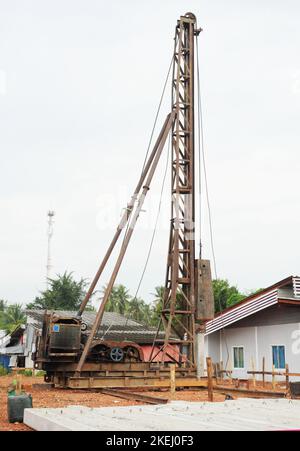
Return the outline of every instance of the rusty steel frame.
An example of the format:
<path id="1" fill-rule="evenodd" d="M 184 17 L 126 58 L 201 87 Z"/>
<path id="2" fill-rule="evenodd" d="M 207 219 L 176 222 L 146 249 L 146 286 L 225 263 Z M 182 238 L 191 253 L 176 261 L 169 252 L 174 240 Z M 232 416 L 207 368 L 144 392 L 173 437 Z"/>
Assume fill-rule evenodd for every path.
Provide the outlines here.
<path id="1" fill-rule="evenodd" d="M 90 334 L 78 363 L 40 362 L 47 373 L 47 378 L 55 385 L 72 388 L 169 388 L 171 383 L 170 370 L 165 358 L 168 354 L 168 347 L 174 344 L 179 348 L 176 357 L 172 357 L 176 364 L 176 387 L 207 387 L 207 381 L 198 379 L 195 370 L 195 294 L 196 290 L 195 271 L 195 197 L 194 186 L 195 182 L 194 145 L 194 48 L 195 36 L 200 32 L 196 28 L 196 18 L 191 12 L 179 18 L 176 28 L 173 64 L 172 95 L 172 111 L 167 117 L 152 151 L 146 163 L 133 195 L 127 206 L 111 242 L 78 312 L 80 318 L 89 301 L 124 228 L 126 228 L 119 253 Z M 162 313 L 160 323 L 164 325 L 165 335 L 163 340 L 159 340 L 157 332 L 153 345 L 150 362 L 128 363 L 90 363 L 86 360 L 103 317 L 104 311 L 126 252 L 168 136 L 171 131 L 172 138 L 171 179 L 172 198 L 171 221 L 167 267 Z M 162 362 L 158 364 L 153 362 L 153 354 L 158 347 L 162 353 Z"/>
<path id="2" fill-rule="evenodd" d="M 165 337 L 163 341 L 156 338 L 152 350 L 152 359 L 155 345 L 160 342 L 162 343 L 162 361 L 164 361 L 172 334 L 178 337 L 183 350 L 178 358 L 178 364 L 195 365 L 195 222 L 195 199 L 194 180 L 195 176 L 194 151 L 194 49 L 195 37 L 199 32 L 196 28 L 196 18 L 192 13 L 188 13 L 181 17 L 176 26 L 173 73 L 172 96 L 173 109 L 176 113 L 176 118 L 173 124 L 172 133 L 172 209 L 166 279 L 163 302 L 162 321 L 165 332 Z"/>
<path id="3" fill-rule="evenodd" d="M 150 158 L 154 157 L 148 167 L 148 173 L 143 172 L 142 176 L 143 180 L 140 187 L 144 186 L 136 199 L 136 206 L 134 200 L 133 203 L 132 210 L 129 211 L 133 213 L 131 221 L 127 230 L 116 262 L 102 300 L 94 323 L 77 366 L 76 373 L 77 377 L 80 374 L 95 336 L 98 330 L 102 320 L 106 305 L 108 301 L 127 249 L 137 221 L 142 210 L 143 205 L 148 192 L 159 161 L 168 136 L 172 128 L 172 126 L 176 117 L 176 112 L 172 111 L 167 117 L 167 118 L 158 139 L 153 152 Z"/>
<path id="4" fill-rule="evenodd" d="M 132 196 L 126 208 L 112 240 L 96 274 L 81 305 L 78 312 L 78 316 L 80 317 L 84 311 L 92 295 L 109 259 L 120 237 L 123 230 L 126 226 L 130 218 L 133 211 L 136 200 L 145 180 L 146 177 L 150 169 L 158 150 L 160 144 L 162 140 L 167 126 L 169 122 L 169 117 L 168 115 L 152 151 L 147 161 L 143 170 L 140 178 Z"/>

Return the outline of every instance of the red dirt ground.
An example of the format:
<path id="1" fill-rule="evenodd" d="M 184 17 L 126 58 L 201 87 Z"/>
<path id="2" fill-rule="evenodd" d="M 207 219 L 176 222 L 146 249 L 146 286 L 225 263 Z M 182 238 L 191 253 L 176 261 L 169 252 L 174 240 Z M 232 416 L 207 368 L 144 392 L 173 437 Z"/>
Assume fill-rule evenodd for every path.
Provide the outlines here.
<path id="1" fill-rule="evenodd" d="M 66 407 L 70 405 L 82 405 L 90 407 L 123 406 L 140 404 L 133 401 L 117 398 L 99 393 L 89 391 L 56 389 L 48 388 L 48 384 L 43 384 L 43 378 L 37 377 L 23 377 L 23 385 L 24 389 L 27 393 L 32 395 L 33 403 L 33 407 Z M 0 377 L 0 431 L 32 431 L 26 425 L 17 423 L 9 424 L 7 416 L 7 388 L 12 383 L 13 377 L 11 376 Z M 192 401 L 196 402 L 207 401 L 208 397 L 207 391 L 193 391 L 188 390 L 184 391 L 177 391 L 175 397 L 172 398 L 170 392 L 166 391 L 158 392 L 143 392 L 146 394 L 170 399 Z M 213 397 L 216 402 L 224 401 L 224 395 L 217 393 Z M 38 387 L 33 385 L 38 383 Z"/>

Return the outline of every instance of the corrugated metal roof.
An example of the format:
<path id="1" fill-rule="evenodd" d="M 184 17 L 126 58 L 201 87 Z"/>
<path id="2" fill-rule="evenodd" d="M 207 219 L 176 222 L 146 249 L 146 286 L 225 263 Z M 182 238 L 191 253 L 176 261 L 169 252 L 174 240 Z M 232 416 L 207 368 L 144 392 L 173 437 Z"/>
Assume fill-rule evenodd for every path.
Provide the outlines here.
<path id="1" fill-rule="evenodd" d="M 118 313 L 110 312 L 104 312 L 103 319 L 101 325 L 104 326 L 109 326 L 112 324 L 115 326 L 122 327 L 120 326 L 137 327 L 143 329 L 147 326 L 141 324 Z M 34 319 L 38 322 L 42 323 L 45 312 L 45 310 L 27 310 L 26 314 Z M 95 320 L 96 316 L 96 312 L 85 311 L 82 316 L 83 320 L 87 325 L 91 327 Z M 76 317 L 77 312 L 73 311 L 53 310 L 48 310 L 49 313 L 53 312 L 66 317 Z"/>
<path id="2" fill-rule="evenodd" d="M 1 339 L 7 335 L 7 332 L 4 330 L 0 330 L 0 339 Z"/>
<path id="3" fill-rule="evenodd" d="M 291 294 L 291 289 L 295 284 L 295 280 L 300 280 L 300 278 L 291 276 L 258 293 L 247 298 L 240 303 L 225 310 L 214 319 L 207 322 L 206 325 L 206 334 L 208 335 L 231 325 L 247 317 L 278 303 L 280 295 L 278 294 L 288 290 Z M 300 284 L 299 289 L 300 291 Z"/>
<path id="4" fill-rule="evenodd" d="M 300 298 L 300 278 L 298 277 L 294 277 L 293 280 L 293 285 L 294 295 L 296 298 Z"/>
<path id="5" fill-rule="evenodd" d="M 251 299 L 248 303 L 244 303 L 229 311 L 228 311 L 212 320 L 206 323 L 206 330 L 207 334 L 209 334 L 226 327 L 257 312 L 277 303 L 278 298 L 277 296 L 278 290 L 274 290 L 269 293 L 256 297 L 258 298 Z"/>
<path id="6" fill-rule="evenodd" d="M 156 334 L 156 328 L 144 325 L 134 320 L 128 319 L 121 314 L 110 312 L 105 312 L 104 314 L 102 323 L 98 330 L 96 337 L 99 338 L 104 338 L 105 340 L 118 341 L 128 340 L 136 342 L 140 344 L 152 344 Z M 27 310 L 26 315 L 35 321 L 34 327 L 41 329 L 43 319 L 45 312 L 44 310 Z M 95 321 L 96 313 L 94 312 L 84 312 L 82 316 L 83 320 L 87 325 L 89 330 L 91 329 Z M 77 312 L 67 311 L 55 311 L 57 314 L 68 317 L 72 317 L 76 316 Z M 164 335 L 163 331 L 158 337 L 163 339 Z"/>
<path id="7" fill-rule="evenodd" d="M 4 333 L 0 339 L 0 348 L 2 348 L 6 346 L 10 343 L 11 339 L 11 335 L 9 333 L 8 335 L 6 331 L 2 331 L 0 332 L 4 332 Z"/>
<path id="8" fill-rule="evenodd" d="M 24 350 L 24 346 L 20 344 L 17 345 L 3 348 L 0 349 L 0 354 L 4 355 L 8 355 L 23 354 Z"/>

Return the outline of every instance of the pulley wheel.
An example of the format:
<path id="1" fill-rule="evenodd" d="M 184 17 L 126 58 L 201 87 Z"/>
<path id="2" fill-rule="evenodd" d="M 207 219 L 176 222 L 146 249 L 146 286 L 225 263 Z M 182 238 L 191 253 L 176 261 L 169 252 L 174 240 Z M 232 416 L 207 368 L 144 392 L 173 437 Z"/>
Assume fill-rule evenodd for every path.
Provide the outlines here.
<path id="1" fill-rule="evenodd" d="M 87 330 L 87 324 L 83 322 L 81 324 L 81 331 L 84 332 Z"/>
<path id="2" fill-rule="evenodd" d="M 122 361 L 124 357 L 124 353 L 122 349 L 118 347 L 115 347 L 111 349 L 110 353 L 110 357 L 112 361 L 116 362 L 120 362 Z"/>

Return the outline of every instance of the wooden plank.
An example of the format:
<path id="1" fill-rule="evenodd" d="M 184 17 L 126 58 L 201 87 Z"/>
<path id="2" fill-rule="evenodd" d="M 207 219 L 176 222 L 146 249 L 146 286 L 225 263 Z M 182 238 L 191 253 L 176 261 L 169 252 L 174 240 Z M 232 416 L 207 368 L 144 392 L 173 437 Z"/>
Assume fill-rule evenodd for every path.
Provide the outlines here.
<path id="1" fill-rule="evenodd" d="M 255 390 L 239 388 L 235 388 L 231 386 L 219 386 L 214 386 L 214 390 L 220 391 L 225 394 L 241 394 L 245 396 L 251 396 L 255 398 L 284 398 L 286 397 L 286 393 L 285 391 L 279 392 L 280 391 L 259 390 Z"/>
<path id="2" fill-rule="evenodd" d="M 262 372 L 264 371 L 247 371 L 247 374 L 252 375 L 254 374 L 259 375 L 264 375 L 262 374 L 273 376 L 281 376 L 285 377 L 286 376 L 286 372 L 268 371 Z"/>
<path id="3" fill-rule="evenodd" d="M 166 404 L 170 401 L 166 398 L 163 398 L 159 397 L 151 396 L 139 393 L 130 392 L 126 392 L 118 390 L 112 389 L 101 389 L 101 393 L 109 395 L 115 397 L 137 401 L 144 403 L 151 404 Z"/>
<path id="4" fill-rule="evenodd" d="M 71 377 L 61 382 L 57 377 L 54 381 L 55 385 L 60 386 L 62 383 L 65 388 L 79 389 L 114 388 L 149 388 L 170 388 L 170 378 L 163 378 L 159 377 L 155 378 L 136 378 L 132 377 L 127 379 L 123 378 L 115 378 L 111 377 L 107 378 L 101 378 L 93 377 L 93 387 L 89 387 L 89 378 L 81 377 Z M 176 387 L 184 387 L 188 388 L 192 387 L 199 388 L 207 388 L 207 380 L 198 380 L 197 378 L 181 377 L 176 377 Z"/>

